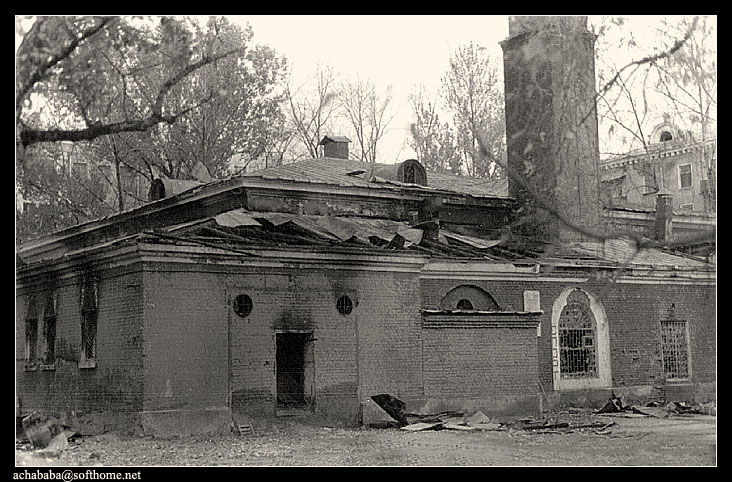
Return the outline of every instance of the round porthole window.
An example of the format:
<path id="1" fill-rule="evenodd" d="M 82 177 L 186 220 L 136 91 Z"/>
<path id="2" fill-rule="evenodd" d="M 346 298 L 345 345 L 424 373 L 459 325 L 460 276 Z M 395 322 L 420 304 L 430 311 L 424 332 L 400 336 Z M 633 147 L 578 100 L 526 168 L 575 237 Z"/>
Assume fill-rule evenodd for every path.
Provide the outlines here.
<path id="1" fill-rule="evenodd" d="M 336 306 L 338 311 L 341 315 L 347 315 L 351 313 L 353 308 L 353 304 L 351 300 L 348 296 L 344 295 L 337 300 Z"/>
<path id="2" fill-rule="evenodd" d="M 251 313 L 253 304 L 251 298 L 247 294 L 238 295 L 234 300 L 233 305 L 235 313 L 241 317 L 246 317 Z"/>

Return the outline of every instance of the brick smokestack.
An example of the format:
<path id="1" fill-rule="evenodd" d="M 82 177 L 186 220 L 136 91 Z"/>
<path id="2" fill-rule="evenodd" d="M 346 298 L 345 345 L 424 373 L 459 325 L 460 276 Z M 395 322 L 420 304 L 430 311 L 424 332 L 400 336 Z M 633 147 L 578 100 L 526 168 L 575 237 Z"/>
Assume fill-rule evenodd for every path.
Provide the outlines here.
<path id="1" fill-rule="evenodd" d="M 663 242 L 671 240 L 672 236 L 673 202 L 673 195 L 666 193 L 657 193 L 656 204 L 654 237 L 655 239 Z"/>
<path id="2" fill-rule="evenodd" d="M 524 17 L 509 17 L 509 38 L 501 43 L 504 59 L 506 122 L 509 173 L 518 172 L 524 176 L 536 196 L 514 179 L 509 176 L 509 188 L 512 196 L 517 199 L 518 215 L 527 222 L 517 224 L 519 233 L 541 238 L 561 248 L 571 242 L 595 240 L 563 224 L 550 211 L 559 213 L 571 222 L 596 232 L 600 229 L 599 152 L 597 117 L 595 101 L 594 35 L 587 28 L 587 17 L 528 16 Z M 549 209 L 541 209 L 537 196 Z"/>

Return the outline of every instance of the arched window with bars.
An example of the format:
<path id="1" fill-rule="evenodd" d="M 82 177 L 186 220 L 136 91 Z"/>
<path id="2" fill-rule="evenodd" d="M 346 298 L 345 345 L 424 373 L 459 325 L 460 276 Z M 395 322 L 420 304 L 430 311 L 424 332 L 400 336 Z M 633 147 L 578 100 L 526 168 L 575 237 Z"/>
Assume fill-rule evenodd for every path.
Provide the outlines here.
<path id="1" fill-rule="evenodd" d="M 559 321 L 560 368 L 561 378 L 581 378 L 597 376 L 596 327 L 596 321 L 591 309 L 589 297 L 580 290 L 573 290 L 567 298 L 567 303 L 562 310 Z"/>

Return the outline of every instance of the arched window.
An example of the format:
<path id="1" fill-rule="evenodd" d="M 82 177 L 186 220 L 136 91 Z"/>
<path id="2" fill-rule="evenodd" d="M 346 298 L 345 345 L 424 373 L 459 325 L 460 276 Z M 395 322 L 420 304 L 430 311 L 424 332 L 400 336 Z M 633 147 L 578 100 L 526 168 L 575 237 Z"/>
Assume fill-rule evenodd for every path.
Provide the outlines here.
<path id="1" fill-rule="evenodd" d="M 597 376 L 596 327 L 596 321 L 591 309 L 589 297 L 580 290 L 576 289 L 568 295 L 567 303 L 562 310 L 559 320 L 560 370 L 561 378 L 584 378 Z"/>
<path id="2" fill-rule="evenodd" d="M 668 131 L 663 131 L 660 135 L 660 139 L 659 137 L 660 142 L 666 142 L 672 140 L 673 138 L 672 134 Z"/>
<path id="3" fill-rule="evenodd" d="M 500 311 L 500 307 L 489 293 L 480 287 L 472 285 L 460 285 L 450 290 L 442 299 L 439 306 L 441 310 L 466 310 L 489 311 Z"/>
<path id="4" fill-rule="evenodd" d="M 590 293 L 578 287 L 567 287 L 561 292 L 552 305 L 551 317 L 552 331 L 552 369 L 554 390 L 567 390 L 610 387 L 612 382 L 608 317 L 601 302 Z"/>

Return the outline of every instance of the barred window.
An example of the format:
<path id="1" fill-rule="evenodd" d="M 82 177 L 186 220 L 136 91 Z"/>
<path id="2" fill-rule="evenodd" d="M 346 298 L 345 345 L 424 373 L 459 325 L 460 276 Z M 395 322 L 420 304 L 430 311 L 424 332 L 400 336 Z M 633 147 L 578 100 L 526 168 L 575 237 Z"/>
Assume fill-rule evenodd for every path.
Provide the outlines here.
<path id="1" fill-rule="evenodd" d="M 55 364 L 56 323 L 57 319 L 56 310 L 57 298 L 55 292 L 47 293 L 43 315 L 43 345 L 42 364 L 49 366 Z"/>
<path id="2" fill-rule="evenodd" d="M 82 339 L 80 367 L 95 367 L 97 337 L 97 325 L 98 291 L 97 282 L 93 280 L 86 280 L 82 286 L 81 331 Z"/>
<path id="3" fill-rule="evenodd" d="M 341 315 L 348 315 L 352 312 L 353 308 L 353 304 L 351 300 L 347 295 L 343 295 L 338 299 L 336 303 L 336 307 L 338 311 Z"/>
<path id="4" fill-rule="evenodd" d="M 561 378 L 573 379 L 578 378 L 593 378 L 598 376 L 596 358 L 596 321 L 590 307 L 590 301 L 586 294 L 580 290 L 575 290 L 567 297 L 567 303 L 561 313 L 559 321 L 560 367 Z"/>
<path id="5" fill-rule="evenodd" d="M 662 343 L 661 348 L 664 373 L 667 379 L 689 379 L 688 339 L 687 341 L 686 321 L 661 321 L 661 333 Z"/>
<path id="6" fill-rule="evenodd" d="M 38 318 L 35 295 L 32 295 L 29 300 L 28 308 L 26 313 L 25 326 L 25 358 L 26 368 L 34 368 L 37 360 L 37 344 Z"/>

